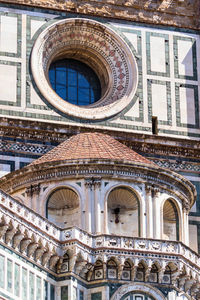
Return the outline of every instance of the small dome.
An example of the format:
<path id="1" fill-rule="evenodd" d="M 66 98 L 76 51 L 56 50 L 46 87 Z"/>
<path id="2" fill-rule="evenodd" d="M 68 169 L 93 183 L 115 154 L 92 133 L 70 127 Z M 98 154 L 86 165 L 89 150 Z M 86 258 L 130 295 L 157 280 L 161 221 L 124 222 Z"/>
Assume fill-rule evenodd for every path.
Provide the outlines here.
<path id="1" fill-rule="evenodd" d="M 111 136 L 99 133 L 82 133 L 73 136 L 56 147 L 38 159 L 32 162 L 30 165 L 37 165 L 48 162 L 67 160 L 90 159 L 103 159 L 123 161 L 127 161 L 146 164 L 154 165 L 154 163 L 148 160 L 113 138 Z"/>

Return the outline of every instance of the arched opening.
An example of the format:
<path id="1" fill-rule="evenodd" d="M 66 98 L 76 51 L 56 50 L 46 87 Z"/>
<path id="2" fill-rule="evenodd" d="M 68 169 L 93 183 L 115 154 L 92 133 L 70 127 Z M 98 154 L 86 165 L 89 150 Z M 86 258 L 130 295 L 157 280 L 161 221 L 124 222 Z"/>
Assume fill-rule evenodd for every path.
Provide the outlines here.
<path id="1" fill-rule="evenodd" d="M 111 261 L 110 259 L 107 263 L 107 278 L 110 279 L 117 279 L 118 272 L 117 271 L 117 265 L 115 261 L 111 259 Z"/>
<path id="2" fill-rule="evenodd" d="M 163 209 L 163 238 L 167 240 L 179 240 L 179 221 L 177 209 L 175 205 L 172 200 L 169 200 L 165 201 Z"/>
<path id="3" fill-rule="evenodd" d="M 135 280 L 136 278 L 136 281 L 145 281 L 145 265 L 144 267 L 143 263 L 139 263 L 137 269 L 136 276 Z"/>
<path id="4" fill-rule="evenodd" d="M 52 222 L 58 226 L 62 228 L 76 226 L 80 227 L 80 211 L 79 198 L 78 196 L 72 189 L 68 188 L 60 188 L 52 192 L 48 199 L 46 209 L 47 218 Z"/>
<path id="5" fill-rule="evenodd" d="M 127 236 L 131 236 L 138 237 L 139 235 L 139 202 L 137 197 L 134 192 L 129 189 L 125 187 L 117 187 L 111 191 L 108 197 L 107 206 L 108 215 L 107 213 L 108 234 L 115 234 Z"/>
<path id="6" fill-rule="evenodd" d="M 103 279 L 103 265 L 102 261 L 98 260 L 97 260 L 94 267 L 93 275 L 92 279 L 94 280 L 98 280 Z"/>
<path id="7" fill-rule="evenodd" d="M 151 268 L 151 271 L 149 277 L 149 282 L 157 283 L 158 281 L 158 268 L 154 263 Z"/>
<path id="8" fill-rule="evenodd" d="M 61 268 L 60 272 L 63 273 L 70 271 L 69 270 L 69 257 L 67 253 L 65 253 L 63 257 Z"/>
<path id="9" fill-rule="evenodd" d="M 169 265 L 167 265 L 165 271 L 163 275 L 162 282 L 162 283 L 171 284 L 171 277 L 172 271 Z"/>
<path id="10" fill-rule="evenodd" d="M 131 280 L 131 268 L 132 268 L 130 263 L 127 261 L 125 261 L 122 273 L 122 280 Z"/>

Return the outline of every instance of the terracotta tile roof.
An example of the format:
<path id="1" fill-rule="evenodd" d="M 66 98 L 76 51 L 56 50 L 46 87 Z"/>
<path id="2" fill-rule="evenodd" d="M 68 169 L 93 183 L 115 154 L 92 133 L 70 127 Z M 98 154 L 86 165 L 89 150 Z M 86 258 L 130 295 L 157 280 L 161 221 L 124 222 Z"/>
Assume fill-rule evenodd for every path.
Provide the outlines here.
<path id="1" fill-rule="evenodd" d="M 154 165 L 154 163 L 148 160 L 113 138 L 111 136 L 99 133 L 81 133 L 73 136 L 56 147 L 38 159 L 32 162 L 30 165 L 35 165 L 47 162 L 59 161 L 66 160 L 89 159 L 99 159 L 118 160 L 122 160 L 141 163 Z"/>

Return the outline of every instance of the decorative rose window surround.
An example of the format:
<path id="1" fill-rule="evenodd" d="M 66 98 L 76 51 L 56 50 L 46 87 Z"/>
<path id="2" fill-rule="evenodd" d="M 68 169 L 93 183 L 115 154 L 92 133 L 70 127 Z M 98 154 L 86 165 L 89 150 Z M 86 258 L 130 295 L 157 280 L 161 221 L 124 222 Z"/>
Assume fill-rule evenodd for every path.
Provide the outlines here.
<path id="1" fill-rule="evenodd" d="M 83 19 L 78 18 L 76 19 L 66 19 L 55 23 L 44 30 L 39 36 L 34 45 L 31 58 L 31 65 L 33 76 L 37 86 L 44 97 L 55 107 L 59 110 L 69 115 L 80 118 L 87 119 L 102 119 L 113 116 L 122 111 L 132 100 L 137 87 L 138 77 L 137 64 L 132 52 L 129 47 L 121 37 L 116 32 L 104 25 L 93 20 Z M 59 97 L 52 88 L 49 82 L 48 75 L 49 66 L 53 61 L 65 58 L 71 58 L 79 60 L 89 65 L 95 71 L 101 82 L 102 95 L 100 100 L 87 106 L 81 107 L 72 104 Z"/>

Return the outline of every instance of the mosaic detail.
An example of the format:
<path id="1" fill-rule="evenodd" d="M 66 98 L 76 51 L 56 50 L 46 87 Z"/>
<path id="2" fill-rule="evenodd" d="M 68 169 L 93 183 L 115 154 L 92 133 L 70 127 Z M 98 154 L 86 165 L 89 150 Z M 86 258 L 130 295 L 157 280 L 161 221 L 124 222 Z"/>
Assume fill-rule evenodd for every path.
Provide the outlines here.
<path id="1" fill-rule="evenodd" d="M 40 34 L 34 46 L 31 61 L 32 71 L 36 84 L 43 95 L 53 106 L 65 113 L 85 119 L 91 119 L 91 115 L 96 119 L 100 119 L 115 114 L 125 108 L 131 101 L 136 89 L 137 81 L 137 72 L 136 63 L 132 53 L 127 45 L 117 34 L 107 27 L 95 21 L 79 19 L 66 19 L 58 22 L 50 26 Z M 87 59 L 95 70 L 95 64 L 97 67 L 97 74 L 104 77 L 104 82 L 108 81 L 104 89 L 102 98 L 98 101 L 87 108 L 81 108 L 66 102 L 54 93 L 46 79 L 45 75 L 48 70 L 48 66 L 51 61 L 63 51 L 65 51 L 67 57 L 74 56 L 75 50 L 79 50 L 81 59 Z M 99 72 L 105 72 L 100 75 Z"/>
<path id="2" fill-rule="evenodd" d="M 189 162 L 190 163 L 185 162 L 181 162 L 173 161 L 173 162 L 165 160 L 159 160 L 153 159 L 153 160 L 158 166 L 170 169 L 174 171 L 178 171 L 183 170 L 191 171 L 200 172 L 200 166 L 197 162 L 196 164 Z"/>
<path id="3" fill-rule="evenodd" d="M 0 151 L 6 152 L 7 151 L 14 151 L 15 153 L 18 152 L 25 152 L 29 153 L 44 154 L 46 153 L 53 148 L 53 146 L 39 145 L 30 144 L 18 143 L 9 143 L 6 141 L 0 141 Z"/>

